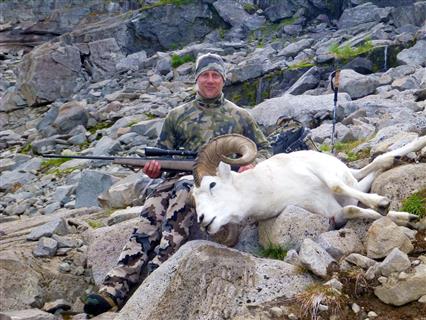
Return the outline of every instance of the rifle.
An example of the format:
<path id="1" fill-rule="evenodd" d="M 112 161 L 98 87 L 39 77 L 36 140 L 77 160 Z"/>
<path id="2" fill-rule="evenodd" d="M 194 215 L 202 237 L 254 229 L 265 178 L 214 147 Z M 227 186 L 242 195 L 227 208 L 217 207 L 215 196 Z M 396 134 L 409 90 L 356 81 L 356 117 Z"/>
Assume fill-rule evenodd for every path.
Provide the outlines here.
<path id="1" fill-rule="evenodd" d="M 86 156 L 66 155 L 46 154 L 42 154 L 42 157 L 47 158 L 76 159 L 103 160 L 112 161 L 113 164 L 118 164 L 127 167 L 131 167 L 142 168 L 148 162 L 152 160 L 156 160 L 160 163 L 162 171 L 177 173 L 178 172 L 192 172 L 195 158 L 198 154 L 194 151 L 180 150 L 169 150 L 151 147 L 144 148 L 145 157 L 124 157 L 102 156 Z M 189 158 L 187 159 L 174 159 L 170 157 L 175 155 Z"/>

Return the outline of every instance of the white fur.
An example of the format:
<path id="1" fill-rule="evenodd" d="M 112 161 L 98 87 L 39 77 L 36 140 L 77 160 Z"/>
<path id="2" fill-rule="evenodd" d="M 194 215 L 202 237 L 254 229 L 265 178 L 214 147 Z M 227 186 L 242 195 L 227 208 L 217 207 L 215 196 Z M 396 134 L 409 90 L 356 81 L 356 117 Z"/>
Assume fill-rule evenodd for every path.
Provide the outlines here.
<path id="1" fill-rule="evenodd" d="M 204 176 L 199 188 L 195 187 L 193 192 L 199 222 L 211 234 L 218 232 L 221 227 L 231 222 L 238 223 L 249 217 L 259 220 L 270 218 L 279 214 L 289 205 L 295 205 L 317 214 L 334 219 L 337 224 L 343 224 L 347 219 L 360 218 L 378 219 L 382 215 L 374 210 L 381 209 L 387 209 L 389 203 L 388 199 L 379 195 L 366 193 L 369 189 L 374 178 L 378 173 L 392 167 L 395 157 L 402 156 L 426 146 L 426 135 L 399 149 L 388 152 L 378 157 L 370 164 L 360 170 L 350 169 L 338 159 L 330 155 L 313 151 L 300 151 L 287 154 L 278 154 L 260 163 L 254 168 L 241 173 L 232 172 L 229 165 L 220 162 L 217 172 L 217 176 Z M 391 218 L 398 219 L 407 219 L 406 213 L 400 215 L 393 213 Z M 358 201 L 372 209 L 364 209 L 357 207 Z"/>

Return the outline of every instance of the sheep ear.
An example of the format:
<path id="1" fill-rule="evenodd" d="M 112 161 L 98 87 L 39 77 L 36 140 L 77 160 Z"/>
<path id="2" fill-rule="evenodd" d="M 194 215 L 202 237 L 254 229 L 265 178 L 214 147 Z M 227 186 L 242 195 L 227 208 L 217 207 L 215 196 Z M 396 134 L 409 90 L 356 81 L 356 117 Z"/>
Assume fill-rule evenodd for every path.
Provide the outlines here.
<path id="1" fill-rule="evenodd" d="M 230 165 L 223 162 L 220 162 L 218 167 L 216 171 L 217 171 L 217 176 L 221 178 L 222 179 L 226 180 L 230 178 L 231 176 L 231 167 Z"/>

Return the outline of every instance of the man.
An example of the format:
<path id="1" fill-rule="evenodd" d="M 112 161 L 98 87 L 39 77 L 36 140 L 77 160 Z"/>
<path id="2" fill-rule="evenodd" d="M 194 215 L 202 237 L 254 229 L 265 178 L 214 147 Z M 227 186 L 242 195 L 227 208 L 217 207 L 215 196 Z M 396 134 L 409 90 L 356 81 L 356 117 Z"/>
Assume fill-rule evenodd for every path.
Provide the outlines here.
<path id="1" fill-rule="evenodd" d="M 92 315 L 97 315 L 109 310 L 116 310 L 123 306 L 132 289 L 141 282 L 141 270 L 146 266 L 148 275 L 170 257 L 183 244 L 188 240 L 190 227 L 196 222 L 196 216 L 194 208 L 189 205 L 187 200 L 189 196 L 194 182 L 180 175 L 165 180 L 145 202 L 141 217 L 141 222 L 134 231 L 119 258 L 118 264 L 108 273 L 98 294 L 90 294 L 84 308 L 85 312 Z M 169 149 L 182 149 L 196 151 L 213 137 L 230 133 L 236 133 L 241 134 L 251 139 L 257 144 L 259 150 L 257 162 L 270 156 L 270 147 L 265 137 L 250 114 L 245 110 L 225 99 L 222 91 L 225 79 L 225 66 L 221 57 L 211 53 L 200 56 L 197 60 L 195 74 L 197 94 L 195 100 L 171 110 L 165 120 L 158 143 L 159 147 Z M 145 165 L 143 172 L 153 179 L 161 176 L 161 166 L 158 161 L 153 160 Z M 240 167 L 239 173 L 254 167 L 255 163 Z"/>

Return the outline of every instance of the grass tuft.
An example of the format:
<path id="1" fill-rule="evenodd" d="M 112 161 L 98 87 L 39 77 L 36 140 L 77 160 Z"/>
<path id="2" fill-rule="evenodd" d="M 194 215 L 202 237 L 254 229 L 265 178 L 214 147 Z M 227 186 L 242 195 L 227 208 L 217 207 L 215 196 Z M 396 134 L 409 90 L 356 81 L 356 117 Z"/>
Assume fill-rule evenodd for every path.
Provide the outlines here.
<path id="1" fill-rule="evenodd" d="M 182 56 L 182 57 L 176 54 L 173 54 L 171 57 L 171 63 L 173 68 L 176 68 L 185 63 L 190 62 L 194 62 L 195 60 L 193 56 L 189 54 L 186 54 Z"/>
<path id="2" fill-rule="evenodd" d="M 332 287 L 321 284 L 314 284 L 307 287 L 305 291 L 298 294 L 295 298 L 296 302 L 300 305 L 301 313 L 303 319 L 310 317 L 312 319 L 319 319 L 319 309 L 320 305 L 324 305 L 328 306 L 328 312 L 332 315 L 337 315 L 342 312 L 343 308 L 347 302 L 347 298 L 338 291 Z"/>
<path id="3" fill-rule="evenodd" d="M 352 59 L 358 56 L 369 52 L 373 50 L 374 47 L 371 41 L 372 40 L 367 39 L 361 46 L 356 47 L 352 47 L 348 45 L 348 44 L 341 47 L 336 43 L 333 43 L 329 48 L 329 52 L 330 52 L 338 59 L 347 62 Z"/>
<path id="4" fill-rule="evenodd" d="M 266 247 L 262 247 L 259 253 L 260 256 L 263 257 L 272 259 L 281 260 L 281 261 L 285 258 L 287 254 L 287 250 L 282 246 L 279 244 L 275 244 L 271 242 L 270 241 Z"/>
<path id="5" fill-rule="evenodd" d="M 423 189 L 413 194 L 402 201 L 402 204 L 401 211 L 410 212 L 408 213 L 414 214 L 422 218 L 426 216 L 426 188 Z"/>

